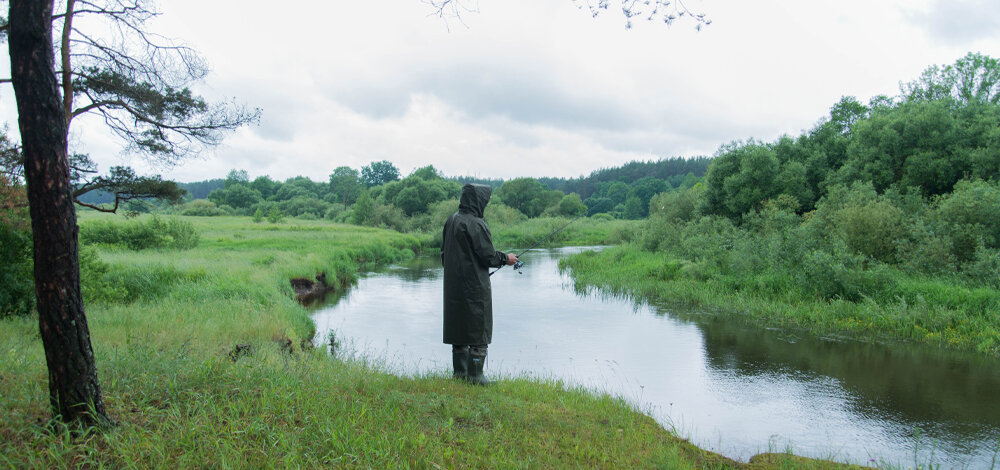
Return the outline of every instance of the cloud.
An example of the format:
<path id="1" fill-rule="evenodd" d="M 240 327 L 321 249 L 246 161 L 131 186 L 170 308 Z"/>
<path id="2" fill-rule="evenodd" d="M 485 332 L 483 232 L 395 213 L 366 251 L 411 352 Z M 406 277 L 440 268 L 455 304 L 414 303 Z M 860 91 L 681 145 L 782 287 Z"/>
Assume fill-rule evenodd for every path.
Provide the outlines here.
<path id="1" fill-rule="evenodd" d="M 1000 9 L 995 0 L 932 0 L 926 10 L 912 10 L 906 11 L 905 16 L 915 24 L 927 30 L 935 39 L 955 46 L 966 45 L 985 40 L 1000 38 Z"/>

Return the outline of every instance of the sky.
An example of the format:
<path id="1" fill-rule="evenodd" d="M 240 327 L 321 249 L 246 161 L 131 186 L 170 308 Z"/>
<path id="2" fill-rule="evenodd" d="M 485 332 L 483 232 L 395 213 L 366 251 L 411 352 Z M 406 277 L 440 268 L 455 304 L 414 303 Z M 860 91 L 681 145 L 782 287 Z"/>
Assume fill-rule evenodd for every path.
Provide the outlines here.
<path id="1" fill-rule="evenodd" d="M 339 165 L 359 169 L 373 161 L 390 160 L 404 175 L 430 164 L 446 175 L 505 179 L 522 176 L 576 177 L 632 161 L 713 155 L 722 144 L 748 139 L 772 141 L 783 135 L 796 136 L 813 127 L 842 96 L 854 96 L 866 103 L 873 95 L 898 95 L 900 82 L 915 80 L 926 67 L 951 63 L 972 51 L 1000 58 L 1000 2 L 989 0 L 823 0 L 798 1 L 687 0 L 686 7 L 705 14 L 713 23 L 699 31 L 683 18 L 669 26 L 636 18 L 629 29 L 614 0 L 608 10 L 593 18 L 582 0 L 464 0 L 478 10 L 463 13 L 461 20 L 437 18 L 423 0 L 396 0 L 391 2 L 299 1 L 280 4 L 261 0 L 174 0 L 158 2 L 162 14 L 149 28 L 199 50 L 212 72 L 192 88 L 211 101 L 231 101 L 262 109 L 261 121 L 229 134 L 220 146 L 172 167 L 151 165 L 139 156 L 126 154 L 96 115 L 73 121 L 70 151 L 88 153 L 103 169 L 122 164 L 184 182 L 224 177 L 233 168 L 281 180 L 300 175 L 322 182 Z M 16 109 L 10 84 L 0 85 L 0 119 L 16 138 Z M 9 61 L 3 59 L 0 74 L 9 78 Z"/>

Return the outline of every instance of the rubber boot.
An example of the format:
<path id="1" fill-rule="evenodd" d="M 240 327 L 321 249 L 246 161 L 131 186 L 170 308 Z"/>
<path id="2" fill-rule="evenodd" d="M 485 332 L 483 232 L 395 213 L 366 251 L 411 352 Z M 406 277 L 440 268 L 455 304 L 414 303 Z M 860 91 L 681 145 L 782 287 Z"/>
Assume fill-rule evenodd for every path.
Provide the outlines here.
<path id="1" fill-rule="evenodd" d="M 487 346 L 472 346 L 469 350 L 470 361 L 469 362 L 468 376 L 467 380 L 472 384 L 484 386 L 490 384 L 484 375 L 484 370 L 487 354 Z"/>
<path id="2" fill-rule="evenodd" d="M 464 380 L 468 378 L 470 357 L 470 350 L 469 346 L 457 346 L 453 346 L 453 378 Z"/>

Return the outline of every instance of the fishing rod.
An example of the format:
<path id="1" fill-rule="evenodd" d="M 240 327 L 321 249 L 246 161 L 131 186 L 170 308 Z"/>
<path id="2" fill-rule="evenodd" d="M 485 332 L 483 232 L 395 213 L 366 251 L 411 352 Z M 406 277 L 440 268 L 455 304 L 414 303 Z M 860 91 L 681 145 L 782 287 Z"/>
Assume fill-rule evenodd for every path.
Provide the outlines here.
<path id="1" fill-rule="evenodd" d="M 523 266 L 523 262 L 519 261 L 521 256 L 528 251 L 538 246 L 545 241 L 558 233 L 583 216 L 585 214 L 580 214 L 558 229 L 550 233 L 532 245 L 530 247 L 515 255 L 519 260 L 511 267 L 520 274 L 520 270 Z M 489 273 L 490 277 L 507 265 L 504 265 Z"/>

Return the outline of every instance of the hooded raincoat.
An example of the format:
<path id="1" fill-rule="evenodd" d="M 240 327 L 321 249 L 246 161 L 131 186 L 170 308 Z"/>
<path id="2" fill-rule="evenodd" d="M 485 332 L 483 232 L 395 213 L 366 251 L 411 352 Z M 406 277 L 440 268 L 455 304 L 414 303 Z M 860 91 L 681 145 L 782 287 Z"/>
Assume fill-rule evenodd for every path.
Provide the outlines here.
<path id="1" fill-rule="evenodd" d="M 455 345 L 485 345 L 490 343 L 492 338 L 492 300 L 489 268 L 506 265 L 507 255 L 494 249 L 490 231 L 483 218 L 484 211 L 491 195 L 491 188 L 485 185 L 467 184 L 462 189 L 459 210 L 448 219 L 444 226 L 441 253 L 444 270 L 444 315 L 443 342 Z"/>

